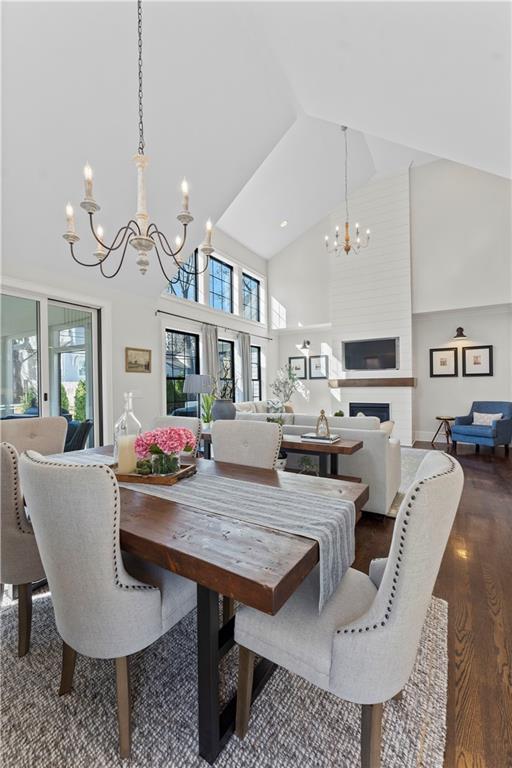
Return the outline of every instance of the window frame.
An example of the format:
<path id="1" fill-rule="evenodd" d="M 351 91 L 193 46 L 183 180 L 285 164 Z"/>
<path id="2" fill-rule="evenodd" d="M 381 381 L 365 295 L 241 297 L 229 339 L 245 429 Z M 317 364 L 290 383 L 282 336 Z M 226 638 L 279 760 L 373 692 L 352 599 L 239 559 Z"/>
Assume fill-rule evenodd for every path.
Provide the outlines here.
<path id="1" fill-rule="evenodd" d="M 225 261 L 212 255 L 209 257 L 208 278 L 208 306 L 215 311 L 219 311 L 230 314 L 234 314 L 234 267 Z M 229 284 L 230 288 L 229 301 L 229 310 L 217 307 L 212 302 L 212 294 L 215 296 L 220 296 L 223 304 L 225 298 L 224 294 L 212 290 L 212 281 L 217 280 L 223 284 L 227 284 L 227 281 L 214 275 L 211 268 L 213 263 L 219 264 L 223 268 L 229 271 Z"/>
<path id="2" fill-rule="evenodd" d="M 176 298 L 186 301 L 193 301 L 198 303 L 199 299 L 199 285 L 197 260 L 198 258 L 198 249 L 196 248 L 191 255 L 185 264 L 188 268 L 191 262 L 193 263 L 194 279 L 193 277 L 194 284 L 193 297 L 179 295 L 173 291 L 173 283 L 169 282 L 167 289 L 167 294 Z M 177 277 L 183 268 L 180 266 L 177 273 Z"/>
<path id="3" fill-rule="evenodd" d="M 220 344 L 228 345 L 230 350 L 231 368 L 231 378 L 226 378 L 219 376 L 219 381 L 231 381 L 231 399 L 234 403 L 236 394 L 235 385 L 235 345 L 234 341 L 228 339 L 218 338 L 217 343 L 218 352 L 219 374 L 222 369 L 221 365 L 220 348 Z"/>
<path id="4" fill-rule="evenodd" d="M 251 374 L 252 394 L 252 398 L 253 402 L 262 400 L 262 379 L 261 356 L 261 346 L 257 345 L 250 345 L 251 357 Z M 259 393 L 259 397 L 255 399 L 254 392 L 254 385 L 257 384 Z M 253 378 L 253 367 L 255 364 L 257 367 L 257 378 Z M 253 357 L 253 351 L 257 351 L 257 357 L 256 362 L 254 362 Z"/>
<path id="5" fill-rule="evenodd" d="M 165 356 L 164 360 L 165 370 L 165 411 L 166 415 L 171 415 L 169 409 L 168 384 L 169 381 L 183 381 L 184 383 L 186 373 L 183 377 L 175 376 L 167 376 L 167 369 L 168 354 L 167 350 L 167 334 L 174 334 L 186 337 L 187 336 L 195 338 L 195 369 L 193 373 L 200 374 L 200 343 L 201 339 L 200 334 L 171 328 L 165 328 Z M 172 411 L 179 407 L 187 407 L 183 404 L 180 404 L 175 402 Z M 199 400 L 198 402 L 198 415 L 199 413 Z"/>
<path id="6" fill-rule="evenodd" d="M 250 274 L 242 270 L 241 275 L 241 287 L 242 299 L 241 303 L 242 307 L 241 317 L 242 319 L 254 322 L 261 322 L 261 280 Z M 256 285 L 256 317 L 247 317 L 246 312 L 245 314 L 246 307 L 252 307 L 252 302 L 248 304 L 244 304 L 244 280 L 247 279 Z M 251 296 L 253 295 L 251 291 Z"/>

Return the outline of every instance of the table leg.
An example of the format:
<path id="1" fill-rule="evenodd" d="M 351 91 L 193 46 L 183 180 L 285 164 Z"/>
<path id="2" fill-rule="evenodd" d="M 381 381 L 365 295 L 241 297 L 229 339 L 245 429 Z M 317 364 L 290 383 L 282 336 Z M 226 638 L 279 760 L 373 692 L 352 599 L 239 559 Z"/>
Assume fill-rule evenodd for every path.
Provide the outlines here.
<path id="1" fill-rule="evenodd" d="M 449 421 L 445 421 L 444 423 L 445 429 L 445 433 L 447 448 L 449 448 L 450 444 L 451 431 L 451 427 Z"/>
<path id="2" fill-rule="evenodd" d="M 198 668 L 199 753 L 210 765 L 214 762 L 234 731 L 236 715 L 236 694 L 221 711 L 219 700 L 219 663 L 222 658 L 234 645 L 234 617 L 221 627 L 219 619 L 219 597 L 218 593 L 198 584 L 197 591 Z M 255 669 L 252 693 L 252 701 L 259 694 L 277 666 L 267 660 L 262 660 Z"/>
<path id="3" fill-rule="evenodd" d="M 434 448 L 435 440 L 436 438 L 443 426 L 443 422 L 442 421 L 439 425 L 437 430 L 434 436 L 431 441 L 431 444 Z"/>
<path id="4" fill-rule="evenodd" d="M 333 475 L 338 475 L 338 454 L 334 453 L 330 455 L 330 474 Z"/>
<path id="5" fill-rule="evenodd" d="M 203 440 L 203 448 L 204 458 L 210 460 L 211 458 L 211 442 L 208 440 Z"/>
<path id="6" fill-rule="evenodd" d="M 331 456 L 329 454 L 321 453 L 319 455 L 319 477 L 328 477 L 328 460 Z"/>

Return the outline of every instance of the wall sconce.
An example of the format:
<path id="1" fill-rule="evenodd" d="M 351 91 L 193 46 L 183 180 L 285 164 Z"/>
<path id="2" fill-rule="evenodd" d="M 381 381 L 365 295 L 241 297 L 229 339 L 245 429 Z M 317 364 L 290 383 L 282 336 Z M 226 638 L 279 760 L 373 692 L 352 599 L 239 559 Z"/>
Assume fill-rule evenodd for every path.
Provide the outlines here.
<path id="1" fill-rule="evenodd" d="M 455 336 L 453 337 L 454 339 L 463 338 L 467 338 L 465 334 L 464 333 L 464 329 L 461 327 L 457 327 Z"/>
<path id="2" fill-rule="evenodd" d="M 305 352 L 309 351 L 310 345 L 310 341 L 308 340 L 304 340 L 302 346 L 300 347 L 301 351 L 305 351 Z"/>

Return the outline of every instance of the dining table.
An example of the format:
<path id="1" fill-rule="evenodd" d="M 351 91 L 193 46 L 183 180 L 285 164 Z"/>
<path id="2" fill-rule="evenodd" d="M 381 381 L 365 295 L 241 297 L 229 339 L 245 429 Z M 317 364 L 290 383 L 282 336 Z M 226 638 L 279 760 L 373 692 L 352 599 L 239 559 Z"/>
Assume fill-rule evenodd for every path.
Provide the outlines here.
<path id="1" fill-rule="evenodd" d="M 313 539 L 245 521 L 241 518 L 213 513 L 194 506 L 194 495 L 182 503 L 121 486 L 120 544 L 123 550 L 196 582 L 197 587 L 198 709 L 198 754 L 212 765 L 234 731 L 236 711 L 236 694 L 222 708 L 219 693 L 219 662 L 234 645 L 234 626 L 236 614 L 222 620 L 218 600 L 223 596 L 268 614 L 275 615 L 319 562 L 319 544 Z M 368 485 L 249 467 L 196 458 L 191 460 L 202 478 L 221 478 L 255 484 L 255 495 L 260 485 L 286 492 L 311 494 L 354 502 L 356 523 L 361 517 L 362 509 L 369 497 Z M 252 698 L 256 698 L 274 671 L 276 665 L 262 658 L 255 669 Z M 81 452 L 111 456 L 113 450 L 110 446 Z M 229 483 L 223 503 L 230 505 Z"/>

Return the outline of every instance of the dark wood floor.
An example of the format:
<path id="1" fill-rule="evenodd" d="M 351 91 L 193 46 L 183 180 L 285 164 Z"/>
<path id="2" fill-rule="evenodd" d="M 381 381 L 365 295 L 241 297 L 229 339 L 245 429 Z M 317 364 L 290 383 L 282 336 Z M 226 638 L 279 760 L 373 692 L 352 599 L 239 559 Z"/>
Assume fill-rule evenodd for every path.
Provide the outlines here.
<path id="1" fill-rule="evenodd" d="M 512 768 L 512 457 L 506 459 L 501 448 L 493 457 L 485 447 L 478 456 L 470 446 L 459 445 L 457 454 L 465 473 L 464 491 L 433 594 L 447 600 L 449 607 L 448 651 L 449 655 L 448 724 L 445 768 Z M 365 515 L 358 527 L 358 543 L 355 567 L 366 571 L 371 557 L 386 556 L 394 524 L 392 519 Z M 431 448 L 428 443 L 415 443 L 417 448 Z"/>

